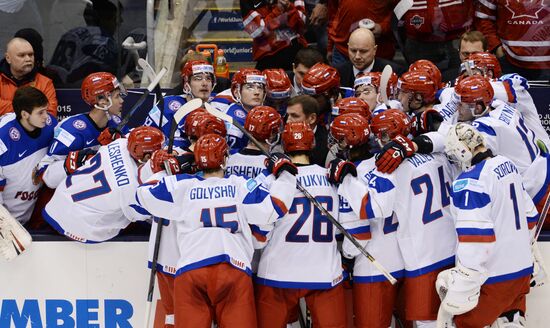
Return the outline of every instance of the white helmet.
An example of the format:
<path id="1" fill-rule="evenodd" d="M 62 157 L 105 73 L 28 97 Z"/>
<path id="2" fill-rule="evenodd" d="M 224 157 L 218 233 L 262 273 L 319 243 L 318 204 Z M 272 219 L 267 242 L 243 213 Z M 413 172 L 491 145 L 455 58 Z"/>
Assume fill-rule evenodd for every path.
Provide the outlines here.
<path id="1" fill-rule="evenodd" d="M 463 170 L 468 170 L 471 166 L 471 161 L 473 156 L 473 152 L 475 148 L 481 145 L 484 145 L 484 137 L 479 133 L 475 127 L 465 123 L 458 123 L 458 124 L 451 126 L 445 141 L 445 152 L 450 159 L 450 160 L 459 164 Z"/>

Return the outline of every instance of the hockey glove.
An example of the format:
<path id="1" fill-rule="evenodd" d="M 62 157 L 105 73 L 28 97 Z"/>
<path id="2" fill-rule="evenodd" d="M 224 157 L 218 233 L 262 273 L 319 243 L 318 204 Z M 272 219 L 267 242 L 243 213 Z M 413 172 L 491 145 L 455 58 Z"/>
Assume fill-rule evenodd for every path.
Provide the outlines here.
<path id="1" fill-rule="evenodd" d="M 443 122 L 443 117 L 439 113 L 439 112 L 433 109 L 429 109 L 414 115 L 413 120 L 413 128 L 411 132 L 413 136 L 418 136 L 418 135 L 433 131 L 437 131 L 441 122 Z"/>
<path id="2" fill-rule="evenodd" d="M 290 159 L 283 153 L 273 153 L 271 156 L 265 159 L 264 163 L 269 172 L 277 177 L 284 171 L 286 171 L 295 176 L 298 172 L 296 165 L 292 163 Z"/>
<path id="3" fill-rule="evenodd" d="M 479 299 L 481 286 L 486 281 L 486 276 L 479 272 L 465 267 L 458 262 L 453 269 L 443 271 L 439 274 L 436 282 L 436 286 L 439 296 L 444 295 L 442 300 L 441 305 L 446 312 L 453 315 L 459 315 L 468 312 L 477 306 Z"/>
<path id="4" fill-rule="evenodd" d="M 112 127 L 106 127 L 100 134 L 97 139 L 98 141 L 102 146 L 107 145 L 113 141 L 117 139 L 119 139 L 123 137 L 123 136 L 122 132 Z"/>
<path id="5" fill-rule="evenodd" d="M 98 151 L 88 148 L 83 150 L 75 151 L 70 151 L 65 160 L 64 168 L 67 175 L 71 175 L 80 167 L 84 165 L 86 161 L 93 157 Z"/>
<path id="6" fill-rule="evenodd" d="M 161 149 L 155 151 L 152 155 L 150 161 L 151 168 L 154 174 L 155 173 L 165 170 L 169 174 L 176 174 L 180 173 L 180 167 L 176 158 L 174 154 L 170 154 L 165 150 Z"/>
<path id="7" fill-rule="evenodd" d="M 328 171 L 329 169 L 328 176 L 328 180 L 334 184 L 338 184 L 342 183 L 346 175 L 350 174 L 355 177 L 357 176 L 357 171 L 355 166 L 353 163 L 338 158 L 333 160 L 329 164 Z"/>
<path id="8" fill-rule="evenodd" d="M 195 161 L 194 154 L 191 152 L 187 152 L 181 155 L 175 156 L 175 158 L 177 161 L 179 168 L 179 173 L 194 174 L 198 171 L 197 168 Z"/>
<path id="9" fill-rule="evenodd" d="M 397 135 L 394 139 L 384 146 L 381 150 L 376 156 L 376 165 L 378 170 L 383 173 L 392 173 L 401 163 L 404 159 L 413 156 L 415 152 L 414 149 L 414 145 L 411 140 L 401 135 Z"/>

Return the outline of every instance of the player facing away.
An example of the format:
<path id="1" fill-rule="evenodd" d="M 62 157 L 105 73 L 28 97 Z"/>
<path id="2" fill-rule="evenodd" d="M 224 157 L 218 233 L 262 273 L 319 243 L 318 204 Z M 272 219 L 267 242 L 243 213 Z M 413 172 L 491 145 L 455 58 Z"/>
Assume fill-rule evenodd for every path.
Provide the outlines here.
<path id="1" fill-rule="evenodd" d="M 405 305 L 405 318 L 416 322 L 417 327 L 434 327 L 440 301 L 434 286 L 437 274 L 454 263 L 454 254 L 456 243 L 454 227 L 450 213 L 450 183 L 453 179 L 453 170 L 445 155 L 441 153 L 428 155 L 418 154 L 406 160 L 391 174 L 383 174 L 376 170 L 371 172 L 368 185 L 352 174 L 353 170 L 342 169 L 351 163 L 344 164 L 332 163 L 338 167 L 330 169 L 334 180 L 341 183 L 338 191 L 349 203 L 354 212 L 361 219 L 385 219 L 396 215 L 398 222 L 396 236 L 405 267 L 403 286 Z M 382 144 L 389 142 L 392 138 L 403 138 L 410 130 L 410 119 L 400 110 L 388 110 L 374 117 L 370 127 Z"/>
<path id="2" fill-rule="evenodd" d="M 169 136 L 174 115 L 180 107 L 194 98 L 198 98 L 205 102 L 209 100 L 216 81 L 213 66 L 206 61 L 202 60 L 189 60 L 182 68 L 181 73 L 181 77 L 183 84 L 183 95 L 173 95 L 164 97 L 164 107 L 162 110 L 162 122 L 161 122 L 161 111 L 156 104 L 150 111 L 143 125 L 152 126 L 161 129 L 168 141 Z M 180 124 L 175 132 L 174 141 L 174 146 L 180 148 L 184 148 L 189 146 L 189 141 L 183 130 L 183 124 Z M 163 127 L 158 127 L 160 123 Z"/>
<path id="3" fill-rule="evenodd" d="M 213 319 L 222 327 L 257 327 L 250 264 L 253 252 L 252 235 L 249 224 L 269 224 L 284 216 L 291 204 L 293 195 L 287 191 L 294 188 L 296 168 L 289 160 L 282 158 L 270 163 L 268 167 L 276 178 L 268 189 L 255 181 L 234 175 L 224 176 L 224 168 L 229 147 L 222 137 L 212 134 L 200 137 L 194 149 L 195 160 L 199 169 L 204 173 L 202 177 L 183 174 L 164 177 L 155 183 L 143 185 L 136 191 L 136 199 L 142 209 L 156 216 L 169 219 L 171 223 L 177 225 L 180 256 L 175 281 L 175 327 L 210 328 Z"/>
<path id="4" fill-rule="evenodd" d="M 55 188 L 70 174 L 72 170 L 67 171 L 64 166 L 66 157 L 72 152 L 90 148 L 97 149 L 100 145 L 104 145 L 121 136 L 121 132 L 116 131 L 116 126 L 121 122 L 120 117 L 126 91 L 113 74 L 102 72 L 89 74 L 84 80 L 81 87 L 82 99 L 92 108 L 89 112 L 72 116 L 65 119 L 58 124 L 55 129 L 55 136 L 46 156 L 40 162 L 35 173 L 35 181 L 42 179 L 48 187 Z"/>
<path id="5" fill-rule="evenodd" d="M 56 189 L 54 195 L 43 210 L 43 217 L 55 230 L 71 239 L 85 243 L 94 243 L 106 241 L 114 237 L 124 228 L 132 222 L 149 218 L 148 214 L 141 213 L 130 206 L 133 202 L 135 191 L 141 181 L 147 179 L 152 173 L 153 168 L 149 167 L 155 162 L 145 163 L 155 151 L 161 148 L 164 138 L 160 130 L 150 127 L 139 127 L 132 130 L 128 138 L 120 138 L 109 144 L 101 147 L 95 156 L 69 176 Z"/>
<path id="6" fill-rule="evenodd" d="M 322 215 L 309 199 L 292 187 L 286 193 L 294 195 L 292 205 L 286 215 L 271 227 L 261 227 L 268 242 L 263 250 L 256 279 L 256 302 L 258 314 L 258 325 L 263 328 L 283 327 L 291 320 L 300 298 L 304 298 L 311 313 L 314 327 L 346 327 L 346 318 L 343 287 L 341 283 L 344 279 L 340 254 L 337 248 L 336 236 L 338 232 L 328 218 Z M 339 217 L 340 202 L 335 187 L 328 182 L 326 168 L 309 164 L 309 154 L 314 146 L 314 133 L 305 122 L 286 123 L 282 136 L 283 148 L 298 167 L 298 180 L 334 217 L 342 221 Z"/>
<path id="7" fill-rule="evenodd" d="M 223 121 L 201 109 L 197 109 L 187 116 L 184 126 L 184 131 L 186 135 L 191 143 L 188 148 L 183 150 L 184 153 L 176 156 L 168 154 L 166 150 L 160 150 L 155 153 L 155 161 L 158 163 L 153 171 L 156 173 L 162 170 L 162 164 L 166 160 L 176 165 L 169 164 L 172 174 L 184 173 L 191 174 L 197 173 L 197 169 L 194 158 L 193 150 L 198 139 L 203 135 L 213 133 L 219 135 L 223 138 L 226 136 L 226 129 Z M 165 319 L 165 328 L 173 328 L 175 320 L 174 315 L 174 279 L 180 254 L 177 239 L 177 225 L 167 220 L 163 221 L 162 237 L 160 240 L 157 263 L 157 276 L 161 301 L 166 314 Z M 159 219 L 154 217 L 151 228 L 148 257 L 148 267 L 151 268 L 154 251 L 154 244 L 158 227 Z"/>
<path id="8" fill-rule="evenodd" d="M 391 325 L 392 317 L 395 308 L 399 284 L 392 285 L 371 263 L 364 255 L 346 239 L 343 243 L 342 253 L 345 257 L 355 261 L 353 268 L 353 301 L 354 323 L 356 328 L 386 328 Z M 344 158 L 356 164 L 357 170 L 356 175 L 365 185 L 369 184 L 371 173 L 375 170 L 374 157 L 370 152 L 368 143 L 370 132 L 368 121 L 360 115 L 353 113 L 338 116 L 332 123 L 330 129 L 330 138 L 337 144 L 339 151 L 339 158 Z M 378 260 L 397 279 L 402 279 L 404 275 L 404 265 L 396 236 L 398 224 L 396 215 L 391 215 L 386 218 L 378 218 L 371 220 L 360 219 L 354 214 L 356 226 L 348 231 L 355 235 L 367 235 L 371 238 L 358 239 L 362 246 Z M 371 186 L 375 188 L 369 193 L 385 193 L 382 180 L 372 179 Z M 331 173 L 341 175 L 345 165 L 337 166 L 341 159 L 334 159 Z M 347 211 L 352 211 L 348 204 Z M 353 170 L 351 165 L 346 168 Z"/>
<path id="9" fill-rule="evenodd" d="M 47 111 L 48 105 L 48 99 L 41 91 L 33 87 L 28 86 L 19 88 L 15 93 L 13 101 L 14 114 L 3 115 L 0 121 L 0 203 L 23 225 L 29 220 L 37 198 L 41 184 L 34 184 L 32 180 L 33 169 L 46 154 L 54 135 L 54 128 L 57 122 Z"/>
<path id="10" fill-rule="evenodd" d="M 456 266 L 439 274 L 437 281 L 437 287 L 441 297 L 440 320 L 446 313 L 448 321 L 453 314 L 455 327 L 523 327 L 526 304 L 525 296 L 529 291 L 530 276 L 533 271 L 533 260 L 531 253 L 528 221 L 536 218 L 538 214 L 532 201 L 522 185 L 522 178 L 515 163 L 503 156 L 494 154 L 486 147 L 483 136 L 473 127 L 464 123 L 460 123 L 451 127 L 446 140 L 445 151 L 464 170 L 453 183 L 452 203 L 451 210 L 455 221 L 458 244 L 456 254 Z"/>
<path id="11" fill-rule="evenodd" d="M 260 142 L 264 149 L 269 149 L 279 142 L 279 135 L 283 124 L 281 115 L 273 108 L 268 106 L 257 106 L 250 111 L 247 116 L 245 121 L 244 128 L 256 139 Z M 266 157 L 258 147 L 250 140 L 246 147 L 235 153 L 229 156 L 226 169 L 226 174 L 231 174 L 244 176 L 248 178 L 254 178 L 260 174 L 265 168 L 264 162 Z"/>
<path id="12" fill-rule="evenodd" d="M 291 96 L 295 91 L 293 90 L 292 83 L 286 72 L 282 68 L 276 69 L 264 69 L 263 72 L 266 78 L 266 97 L 265 104 L 274 108 L 283 116 L 286 114 L 287 103 Z"/>

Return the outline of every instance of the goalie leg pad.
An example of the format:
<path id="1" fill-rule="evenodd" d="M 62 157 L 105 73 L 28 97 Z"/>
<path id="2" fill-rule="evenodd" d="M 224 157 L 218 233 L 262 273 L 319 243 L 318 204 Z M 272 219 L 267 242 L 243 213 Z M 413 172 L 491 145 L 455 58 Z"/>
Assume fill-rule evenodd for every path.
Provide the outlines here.
<path id="1" fill-rule="evenodd" d="M 32 238 L 26 229 L 10 214 L 6 208 L 0 205 L 0 254 L 8 261 L 13 259 L 25 251 L 32 242 Z"/>

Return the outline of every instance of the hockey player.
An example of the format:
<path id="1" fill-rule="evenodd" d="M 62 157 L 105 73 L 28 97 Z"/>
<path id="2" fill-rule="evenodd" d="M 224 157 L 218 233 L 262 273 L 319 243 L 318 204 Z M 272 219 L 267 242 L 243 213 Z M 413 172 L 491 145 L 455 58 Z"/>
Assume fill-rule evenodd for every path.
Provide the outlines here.
<path id="1" fill-rule="evenodd" d="M 514 162 L 504 156 L 494 155 L 485 145 L 483 136 L 473 127 L 462 122 L 450 128 L 445 144 L 445 150 L 448 156 L 459 164 L 464 171 L 453 183 L 452 203 L 451 208 L 455 221 L 458 243 L 456 254 L 456 266 L 439 274 L 437 281 L 437 287 L 442 299 L 440 312 L 445 312 L 455 316 L 454 321 L 456 327 L 523 327 L 524 315 L 526 308 L 526 295 L 529 291 L 530 275 L 533 271 L 528 222 L 538 215 L 533 203 L 522 186 L 522 178 Z"/>
<path id="2" fill-rule="evenodd" d="M 54 128 L 57 122 L 53 116 L 47 112 L 48 106 L 48 99 L 41 91 L 33 87 L 20 87 L 15 93 L 12 103 L 14 114 L 7 114 L 0 119 L 0 202 L 21 224 L 25 224 L 30 219 L 41 185 L 32 183 L 32 172 L 37 164 L 45 155 L 54 136 Z"/>
<path id="3" fill-rule="evenodd" d="M 253 250 L 251 232 L 248 223 L 266 224 L 274 221 L 285 214 L 292 201 L 293 194 L 287 192 L 294 187 L 296 168 L 288 159 L 281 158 L 269 164 L 268 169 L 277 177 L 271 185 L 269 191 L 255 181 L 233 175 L 225 177 L 223 168 L 227 158 L 228 146 L 222 137 L 212 134 L 208 134 L 199 138 L 195 147 L 195 160 L 198 166 L 204 173 L 203 177 L 180 174 L 161 178 L 158 182 L 141 186 L 137 191 L 136 198 L 139 207 L 153 215 L 166 218 L 177 225 L 180 256 L 175 282 L 175 323 L 177 327 L 210 327 L 214 318 L 221 327 L 257 327 L 254 306 L 250 266 Z"/>
<path id="4" fill-rule="evenodd" d="M 129 206 L 133 203 L 135 191 L 141 181 L 145 180 L 154 172 L 159 170 L 160 163 L 155 160 L 154 152 L 160 149 L 165 139 L 159 129 L 148 127 L 139 127 L 131 131 L 128 139 L 122 138 L 100 148 L 97 154 L 84 165 L 69 176 L 57 188 L 52 198 L 43 211 L 43 215 L 46 221 L 61 234 L 71 239 L 85 243 L 94 243 L 106 241 L 114 237 L 129 224 L 134 221 L 147 219 L 149 216 L 136 211 Z M 153 158 L 148 164 L 141 165 L 152 156 Z"/>
<path id="5" fill-rule="evenodd" d="M 398 285 L 392 285 L 346 238 L 343 243 L 342 254 L 347 258 L 355 260 L 353 268 L 353 303 L 355 327 L 360 328 L 373 327 L 388 328 L 391 324 L 392 316 L 396 303 Z M 368 184 L 371 174 L 375 170 L 374 159 L 368 145 L 370 130 L 366 119 L 356 114 L 343 114 L 333 121 L 330 128 L 330 137 L 338 145 L 340 157 L 348 160 L 357 164 L 357 176 L 364 184 Z M 397 218 L 392 215 L 386 218 L 374 220 L 360 220 L 356 215 L 356 226 L 348 231 L 352 233 L 362 232 L 370 237 L 363 240 L 358 240 L 367 251 L 372 254 L 397 279 L 403 278 L 404 272 L 403 260 L 396 240 Z M 347 205 L 345 209 L 351 213 L 352 209 Z M 377 181 L 373 179 L 373 184 L 376 185 Z M 382 193 L 382 187 L 377 185 Z M 375 118 L 375 123 L 379 120 Z"/>
<path id="6" fill-rule="evenodd" d="M 372 119 L 372 115 L 369 104 L 361 98 L 351 97 L 338 100 L 332 109 L 332 116 L 334 117 L 345 114 L 352 113 L 356 113 L 362 116 L 368 120 Z"/>
<path id="7" fill-rule="evenodd" d="M 282 120 L 281 116 L 274 108 L 267 106 L 257 106 L 250 111 L 246 118 L 244 127 L 255 138 L 260 142 L 265 149 L 269 149 L 279 141 L 279 136 L 282 126 Z M 246 147 L 242 149 L 237 153 L 231 155 L 228 160 L 226 170 L 226 174 L 240 175 L 249 178 L 254 178 L 265 169 L 264 161 L 266 157 L 258 147 L 250 140 Z"/>
<path id="8" fill-rule="evenodd" d="M 286 113 L 287 103 L 291 96 L 295 92 L 292 87 L 292 84 L 286 72 L 282 69 L 265 69 L 263 72 L 266 78 L 266 105 L 274 107 L 283 117 Z"/>
<path id="9" fill-rule="evenodd" d="M 354 84 L 355 96 L 367 102 L 374 115 L 389 108 L 382 102 L 380 91 L 380 84 L 381 72 L 369 72 L 367 73 L 361 73 L 357 75 Z M 393 73 L 390 79 L 388 82 L 387 91 L 386 91 L 389 98 L 389 104 L 391 108 L 401 109 L 402 105 L 400 102 L 393 99 L 397 92 L 397 83 L 398 79 L 397 74 Z"/>
<path id="10" fill-rule="evenodd" d="M 259 326 L 267 328 L 272 327 L 283 327 L 293 314 L 300 298 L 304 297 L 313 319 L 313 327 L 346 327 L 344 292 L 341 282 L 344 278 L 341 262 L 336 243 L 336 231 L 332 223 L 305 197 L 293 188 L 286 193 L 296 195 L 287 215 L 275 223 L 271 231 L 264 231 L 268 242 L 261 255 L 256 282 L 256 299 Z M 305 122 L 286 123 L 282 136 L 283 148 L 295 164 L 299 166 L 297 179 L 335 218 L 339 218 L 339 199 L 335 189 L 326 178 L 327 170 L 317 165 L 310 165 L 309 154 L 313 147 L 314 133 Z"/>
<path id="11" fill-rule="evenodd" d="M 184 94 L 168 96 L 164 97 L 164 107 L 162 111 L 163 116 L 161 129 L 164 134 L 168 140 L 174 115 L 178 109 L 190 100 L 195 98 L 199 98 L 205 102 L 209 100 L 216 81 L 213 66 L 204 60 L 190 60 L 182 67 L 181 76 L 183 83 L 183 90 Z M 150 111 L 145 121 L 144 125 L 159 128 L 159 124 L 161 112 L 156 105 Z M 184 148 L 189 146 L 189 142 L 183 132 L 182 123 L 175 132 L 174 143 L 175 147 Z"/>
<path id="12" fill-rule="evenodd" d="M 392 228 L 391 220 L 385 220 L 395 215 L 398 221 L 396 236 L 400 251 L 403 257 L 405 270 L 403 284 L 403 289 L 405 300 L 405 318 L 416 322 L 417 327 L 434 327 L 440 301 L 434 286 L 437 274 L 454 263 L 454 252 L 456 244 L 456 238 L 449 207 L 450 203 L 449 189 L 453 176 L 453 169 L 445 156 L 441 153 L 428 155 L 417 154 L 406 161 L 390 176 L 376 171 L 371 172 L 367 185 L 354 175 L 355 171 L 350 162 L 332 161 L 330 179 L 340 184 L 338 191 L 349 203 L 355 214 L 361 219 L 381 219 L 388 225 L 387 230 Z M 395 138 L 400 139 L 410 131 L 410 119 L 400 110 L 388 110 L 374 117 L 371 128 L 383 144 Z"/>
<path id="13" fill-rule="evenodd" d="M 89 148 L 97 149 L 101 145 L 106 145 L 114 139 L 121 137 L 121 133 L 115 129 L 120 120 L 119 116 L 122 110 L 123 98 L 126 94 L 126 91 L 113 74 L 102 72 L 89 74 L 84 80 L 81 87 L 82 98 L 91 108 L 90 112 L 71 116 L 60 122 L 55 129 L 55 137 L 46 155 L 37 167 L 35 174 L 35 182 L 39 184 L 40 178 L 49 188 L 55 188 L 70 174 L 76 169 L 75 165 L 65 165 L 65 158 L 78 158 L 78 154 L 73 152 Z"/>

